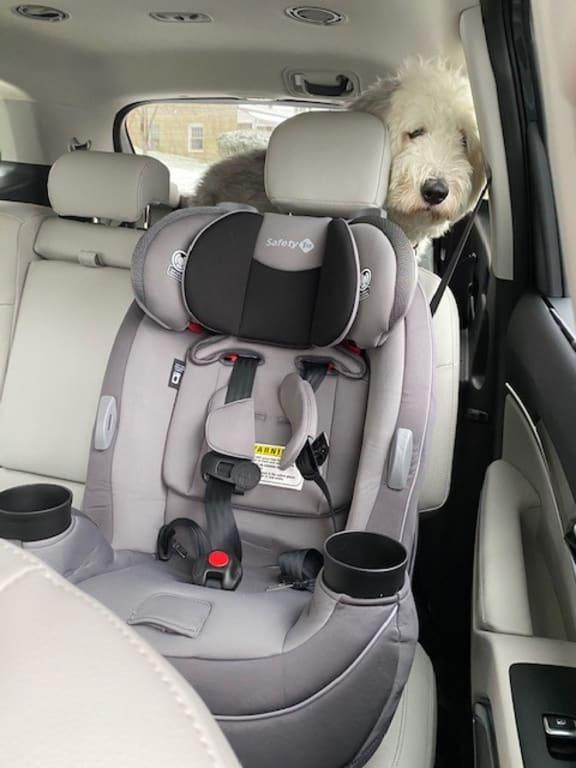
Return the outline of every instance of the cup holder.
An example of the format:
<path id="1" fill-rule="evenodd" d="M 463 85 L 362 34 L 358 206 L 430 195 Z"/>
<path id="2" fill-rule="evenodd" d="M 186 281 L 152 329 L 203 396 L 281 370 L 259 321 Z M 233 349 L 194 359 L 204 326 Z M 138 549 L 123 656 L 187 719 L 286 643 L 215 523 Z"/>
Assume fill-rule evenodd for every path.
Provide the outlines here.
<path id="1" fill-rule="evenodd" d="M 72 495 L 69 489 L 62 486 L 50 484 L 32 484 L 10 488 L 0 493 L 0 538 L 13 539 L 28 542 L 51 538 L 65 531 L 71 524 Z"/>
<path id="2" fill-rule="evenodd" d="M 407 564 L 407 552 L 401 543 L 381 534 L 361 531 L 344 531 L 331 535 L 324 544 L 324 581 L 331 590 L 357 599 L 373 599 L 393 596 L 402 588 Z"/>

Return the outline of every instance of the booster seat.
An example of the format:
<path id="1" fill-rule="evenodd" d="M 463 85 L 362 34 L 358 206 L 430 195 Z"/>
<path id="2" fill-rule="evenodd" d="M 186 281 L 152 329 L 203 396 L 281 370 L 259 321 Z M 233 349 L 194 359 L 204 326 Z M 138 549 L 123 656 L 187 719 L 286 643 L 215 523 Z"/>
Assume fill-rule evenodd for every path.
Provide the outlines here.
<path id="1" fill-rule="evenodd" d="M 309 114 L 290 119 L 274 132 L 267 155 L 266 190 L 274 204 L 293 215 L 261 214 L 246 208 L 191 209 L 170 214 L 149 230 L 136 247 L 132 270 L 135 301 L 120 330 L 109 361 L 95 427 L 82 516 L 75 517 L 87 558 L 70 577 L 133 626 L 189 679 L 216 716 L 246 768 L 271 765 L 322 768 L 365 765 L 386 732 L 409 672 L 417 637 L 417 620 L 409 582 L 415 547 L 418 495 L 431 426 L 434 372 L 430 309 L 418 281 L 414 252 L 400 230 L 381 216 L 390 159 L 385 127 L 372 115 L 345 113 Z M 327 539 L 325 569 L 318 575 L 316 554 Z M 61 550 L 70 534 L 56 534 L 53 545 Z"/>

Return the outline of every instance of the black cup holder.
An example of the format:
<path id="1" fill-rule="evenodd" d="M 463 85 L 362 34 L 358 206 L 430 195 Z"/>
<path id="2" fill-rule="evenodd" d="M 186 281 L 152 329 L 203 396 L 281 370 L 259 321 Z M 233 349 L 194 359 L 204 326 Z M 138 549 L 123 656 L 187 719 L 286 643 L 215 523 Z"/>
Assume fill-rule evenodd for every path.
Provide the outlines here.
<path id="1" fill-rule="evenodd" d="M 0 493 L 0 538 L 11 539 L 29 542 L 50 538 L 64 532 L 71 524 L 72 495 L 69 489 L 62 486 L 49 484 L 32 484 L 10 488 Z"/>
<path id="2" fill-rule="evenodd" d="M 407 564 L 407 551 L 399 542 L 381 534 L 359 531 L 345 531 L 331 535 L 324 544 L 324 581 L 329 588 L 338 593 L 361 599 L 371 599 L 394 596 L 402 587 Z"/>

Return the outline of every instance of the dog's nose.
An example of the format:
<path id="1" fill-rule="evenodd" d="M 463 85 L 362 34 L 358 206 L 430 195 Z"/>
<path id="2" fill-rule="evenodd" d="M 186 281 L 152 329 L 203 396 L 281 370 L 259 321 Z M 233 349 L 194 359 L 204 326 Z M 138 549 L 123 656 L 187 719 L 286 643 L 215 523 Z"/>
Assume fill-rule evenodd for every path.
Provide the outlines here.
<path id="1" fill-rule="evenodd" d="M 444 180 L 440 178 L 430 178 L 425 181 L 421 188 L 421 194 L 426 203 L 433 206 L 438 205 L 443 202 L 448 195 L 449 191 L 448 186 Z"/>

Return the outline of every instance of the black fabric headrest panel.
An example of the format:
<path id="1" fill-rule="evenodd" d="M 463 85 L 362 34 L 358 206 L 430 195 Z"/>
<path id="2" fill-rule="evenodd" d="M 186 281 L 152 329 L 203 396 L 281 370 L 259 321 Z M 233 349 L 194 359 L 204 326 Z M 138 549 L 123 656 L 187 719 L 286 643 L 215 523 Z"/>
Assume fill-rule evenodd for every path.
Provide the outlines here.
<path id="1" fill-rule="evenodd" d="M 327 257 L 324 261 L 319 280 L 318 292 L 312 326 L 312 334 L 313 344 L 317 346 L 328 346 L 333 338 L 335 317 L 349 317 L 356 314 L 359 289 L 359 273 L 358 260 L 348 226 L 342 219 L 333 219 L 328 228 L 326 246 Z M 340 334 L 344 331 L 343 327 Z"/>
<path id="2" fill-rule="evenodd" d="M 235 212 L 217 220 L 200 233 L 190 248 L 184 274 L 184 294 L 187 306 L 193 317 L 207 329 L 249 340 L 291 347 L 328 346 L 341 340 L 353 321 L 357 308 L 359 269 L 354 240 L 346 223 L 338 218 L 327 223 L 326 245 L 322 261 L 314 260 L 312 268 L 296 270 L 275 268 L 254 258 L 255 249 L 263 219 L 262 215 L 249 212 Z"/>
<path id="3" fill-rule="evenodd" d="M 184 292 L 187 305 L 193 316 L 203 325 L 210 330 L 238 336 L 247 288 L 255 242 L 261 225 L 261 216 L 254 214 L 246 213 L 227 216 L 215 222 L 199 235 L 189 253 L 184 276 Z"/>

